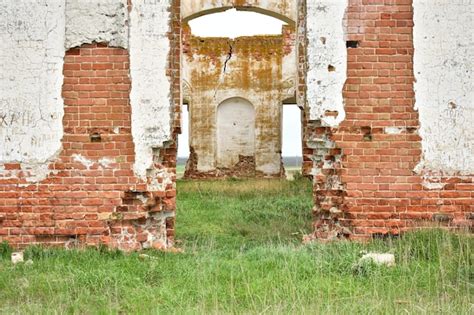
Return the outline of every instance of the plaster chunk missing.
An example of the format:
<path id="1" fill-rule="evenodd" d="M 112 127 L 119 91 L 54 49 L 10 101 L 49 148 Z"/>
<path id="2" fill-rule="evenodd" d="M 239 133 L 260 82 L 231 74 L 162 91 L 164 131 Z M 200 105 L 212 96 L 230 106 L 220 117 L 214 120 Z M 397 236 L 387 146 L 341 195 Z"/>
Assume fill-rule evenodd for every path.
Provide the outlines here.
<path id="1" fill-rule="evenodd" d="M 346 43 L 344 39 L 343 20 L 347 5 L 347 1 L 318 0 L 320 1 L 307 1 L 307 30 L 308 46 L 307 50 L 308 60 L 307 83 L 307 100 L 310 110 L 310 120 L 321 120 L 324 125 L 334 127 L 340 124 L 345 118 L 344 104 L 342 92 L 347 75 L 347 58 Z M 334 112 L 338 112 L 337 116 L 329 115 L 325 115 L 326 111 Z"/>
<path id="2" fill-rule="evenodd" d="M 403 133 L 407 131 L 407 128 L 405 127 L 385 127 L 384 130 L 386 134 L 394 135 L 398 135 Z"/>
<path id="3" fill-rule="evenodd" d="M 115 161 L 109 158 L 102 158 L 97 161 L 94 161 L 83 156 L 79 154 L 74 154 L 72 155 L 73 161 L 74 161 L 79 163 L 86 167 L 89 171 L 93 166 L 97 165 L 98 168 L 111 168 L 111 164 L 116 162 Z"/>

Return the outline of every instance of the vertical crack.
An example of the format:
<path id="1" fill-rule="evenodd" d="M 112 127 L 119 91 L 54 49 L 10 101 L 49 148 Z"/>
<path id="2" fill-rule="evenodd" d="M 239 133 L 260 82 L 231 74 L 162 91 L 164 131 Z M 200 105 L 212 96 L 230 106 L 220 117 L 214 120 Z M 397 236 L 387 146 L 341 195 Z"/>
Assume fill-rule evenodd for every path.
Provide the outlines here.
<path id="1" fill-rule="evenodd" d="M 225 74 L 227 69 L 227 65 L 230 60 L 232 59 L 233 53 L 233 47 L 230 41 L 229 40 L 228 46 L 229 44 L 229 53 L 228 51 L 227 57 L 224 63 L 223 73 Z"/>
<path id="2" fill-rule="evenodd" d="M 228 43 L 229 47 L 229 50 L 227 54 L 226 60 L 224 62 L 223 70 L 220 76 L 220 78 L 217 86 L 214 93 L 214 99 L 216 98 L 218 91 L 221 85 L 223 84 L 225 75 L 227 71 L 227 67 L 230 60 L 232 59 L 233 55 L 233 47 L 232 42 L 230 39 Z"/>

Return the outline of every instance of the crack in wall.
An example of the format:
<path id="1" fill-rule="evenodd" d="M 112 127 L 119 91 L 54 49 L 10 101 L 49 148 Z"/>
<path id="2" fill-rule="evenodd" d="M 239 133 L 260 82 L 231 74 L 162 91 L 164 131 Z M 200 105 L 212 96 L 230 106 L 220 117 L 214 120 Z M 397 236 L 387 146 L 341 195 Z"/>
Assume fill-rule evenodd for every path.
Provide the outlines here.
<path id="1" fill-rule="evenodd" d="M 232 59 L 233 53 L 233 48 L 232 43 L 230 40 L 228 44 L 229 46 L 229 51 L 227 57 L 227 58 L 224 63 L 223 72 L 223 74 L 225 74 L 227 70 L 227 66 L 229 61 Z"/>
<path id="2" fill-rule="evenodd" d="M 216 99 L 217 94 L 219 90 L 219 89 L 223 83 L 225 75 L 227 72 L 228 64 L 232 58 L 233 56 L 233 54 L 234 48 L 232 44 L 232 40 L 230 40 L 228 41 L 229 51 L 225 60 L 224 62 L 223 69 L 219 79 L 219 81 L 214 93 L 214 99 Z"/>

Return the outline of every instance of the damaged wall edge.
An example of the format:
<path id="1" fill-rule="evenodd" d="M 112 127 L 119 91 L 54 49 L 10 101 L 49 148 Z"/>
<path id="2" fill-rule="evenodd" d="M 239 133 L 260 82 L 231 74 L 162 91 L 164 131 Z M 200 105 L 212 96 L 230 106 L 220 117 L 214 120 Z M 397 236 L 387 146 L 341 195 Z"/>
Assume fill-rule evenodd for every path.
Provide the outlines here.
<path id="1" fill-rule="evenodd" d="M 146 173 L 153 163 L 153 150 L 162 147 L 165 142 L 172 140 L 172 134 L 173 124 L 170 112 L 174 109 L 172 98 L 172 79 L 168 74 L 167 69 L 172 51 L 169 36 L 171 29 L 171 13 L 173 1 L 151 2 L 143 0 L 134 0 L 130 14 L 130 75 L 132 79 L 131 99 L 132 113 L 132 131 L 135 144 L 136 158 L 134 169 L 137 176 L 146 179 Z"/>
<path id="2" fill-rule="evenodd" d="M 299 31 L 305 35 L 305 41 L 300 40 L 299 59 L 301 64 L 302 58 L 307 65 L 306 69 L 299 67 L 299 73 L 304 79 L 304 87 L 300 87 L 298 98 L 305 103 L 303 122 L 304 133 L 303 138 L 303 174 L 311 177 L 313 182 L 314 201 L 315 205 L 313 209 L 314 218 L 313 233 L 305 237 L 305 241 L 310 241 L 314 239 L 331 240 L 348 237 L 352 234 L 350 230 L 339 221 L 344 217 L 344 198 L 346 194 L 345 188 L 341 177 L 343 152 L 337 145 L 333 138 L 333 134 L 340 123 L 344 121 L 345 115 L 343 92 L 347 77 L 347 54 L 344 23 L 348 1 L 301 1 L 300 6 L 306 4 L 306 10 L 303 18 L 299 22 Z"/>

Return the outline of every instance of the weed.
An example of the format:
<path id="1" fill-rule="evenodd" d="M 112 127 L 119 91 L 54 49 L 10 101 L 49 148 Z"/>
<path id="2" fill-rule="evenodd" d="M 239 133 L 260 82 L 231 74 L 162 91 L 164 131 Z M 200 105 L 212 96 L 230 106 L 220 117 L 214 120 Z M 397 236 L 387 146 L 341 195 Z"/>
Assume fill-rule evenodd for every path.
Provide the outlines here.
<path id="1" fill-rule="evenodd" d="M 367 244 L 344 241 L 326 244 L 316 243 L 301 245 L 302 235 L 311 231 L 312 187 L 308 179 L 300 178 L 293 181 L 264 180 L 258 181 L 178 182 L 177 237 L 185 250 L 183 254 L 162 253 L 152 250 L 146 252 L 151 258 L 142 260 L 137 253 L 125 254 L 104 248 L 69 251 L 31 247 L 25 252 L 35 263 L 27 268 L 12 265 L 8 260 L 0 260 L 0 313 L 89 313 L 241 314 L 292 314 L 441 313 L 464 314 L 472 313 L 473 273 L 472 236 L 468 234 L 456 234 L 434 229 L 406 234 L 397 239 L 375 240 Z M 396 267 L 377 266 L 369 263 L 354 268 L 364 251 L 394 253 L 397 259 Z M 4 244 L 0 246 L 0 256 L 6 257 L 11 249 Z"/>

